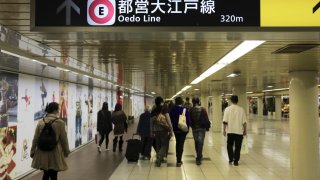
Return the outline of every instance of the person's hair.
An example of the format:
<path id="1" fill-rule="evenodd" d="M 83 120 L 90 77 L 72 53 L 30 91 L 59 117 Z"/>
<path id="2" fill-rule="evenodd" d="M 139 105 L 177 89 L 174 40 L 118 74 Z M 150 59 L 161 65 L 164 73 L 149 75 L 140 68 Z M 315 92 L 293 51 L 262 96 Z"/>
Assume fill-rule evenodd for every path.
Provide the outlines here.
<path id="1" fill-rule="evenodd" d="M 106 102 L 104 102 L 102 108 L 102 110 L 107 110 L 108 112 L 108 103 Z"/>
<path id="2" fill-rule="evenodd" d="M 50 113 L 52 113 L 59 110 L 59 104 L 55 102 L 52 102 L 48 104 L 45 109 L 45 112 Z"/>
<path id="3" fill-rule="evenodd" d="M 168 103 L 166 103 L 163 105 L 162 112 L 164 114 L 169 113 L 169 107 Z"/>
<path id="4" fill-rule="evenodd" d="M 122 109 L 122 105 L 118 103 L 115 105 L 115 107 L 114 111 L 121 111 Z"/>
<path id="5" fill-rule="evenodd" d="M 238 102 L 238 96 L 236 95 L 232 95 L 230 99 L 232 103 L 237 104 Z"/>
<path id="6" fill-rule="evenodd" d="M 199 97 L 193 97 L 192 100 L 193 105 L 200 105 L 200 101 Z"/>
<path id="7" fill-rule="evenodd" d="M 162 114 L 163 106 L 161 105 L 158 106 L 157 105 L 153 112 L 156 114 L 154 115 L 159 115 L 161 112 Z"/>
<path id="8" fill-rule="evenodd" d="M 151 108 L 149 107 L 151 106 L 147 105 L 145 107 L 145 112 L 149 112 Z"/>
<path id="9" fill-rule="evenodd" d="M 164 101 L 162 97 L 159 96 L 155 98 L 155 105 L 157 106 L 162 105 L 160 104 L 164 102 Z"/>
<path id="10" fill-rule="evenodd" d="M 175 104 L 178 105 L 182 105 L 183 103 L 183 99 L 181 97 L 177 97 L 176 99 L 175 97 Z"/>
<path id="11" fill-rule="evenodd" d="M 189 97 L 186 97 L 186 101 L 189 101 Z"/>

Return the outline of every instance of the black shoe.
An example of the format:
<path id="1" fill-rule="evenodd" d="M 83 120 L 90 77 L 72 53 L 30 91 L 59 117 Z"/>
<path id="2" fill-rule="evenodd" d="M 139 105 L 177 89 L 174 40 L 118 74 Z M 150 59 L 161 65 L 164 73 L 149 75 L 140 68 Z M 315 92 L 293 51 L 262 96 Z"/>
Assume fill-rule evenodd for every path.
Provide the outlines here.
<path id="1" fill-rule="evenodd" d="M 196 164 L 197 165 L 201 165 L 201 161 L 198 161 L 197 159 Z"/>
<path id="2" fill-rule="evenodd" d="M 234 166 L 238 166 L 239 165 L 238 162 L 235 161 L 234 164 Z"/>
<path id="3" fill-rule="evenodd" d="M 156 162 L 155 162 L 157 167 L 160 167 L 161 165 L 161 159 L 157 159 Z"/>
<path id="4" fill-rule="evenodd" d="M 176 165 L 176 167 L 182 167 L 180 166 L 184 163 L 182 162 L 177 162 Z"/>

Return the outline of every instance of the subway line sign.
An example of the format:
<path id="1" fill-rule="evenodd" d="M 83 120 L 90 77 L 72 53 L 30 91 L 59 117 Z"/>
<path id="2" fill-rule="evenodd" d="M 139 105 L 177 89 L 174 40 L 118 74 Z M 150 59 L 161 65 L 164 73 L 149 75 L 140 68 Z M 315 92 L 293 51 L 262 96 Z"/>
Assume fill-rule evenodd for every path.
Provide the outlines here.
<path id="1" fill-rule="evenodd" d="M 320 0 L 280 0 L 247 0 L 243 1 L 239 0 L 56 0 L 52 1 L 38 0 L 33 0 L 34 27 L 57 26 L 120 26 L 168 26 L 177 27 L 181 26 L 226 27 L 230 26 L 253 27 L 315 27 L 320 26 L 320 10 L 316 12 L 320 5 Z"/>

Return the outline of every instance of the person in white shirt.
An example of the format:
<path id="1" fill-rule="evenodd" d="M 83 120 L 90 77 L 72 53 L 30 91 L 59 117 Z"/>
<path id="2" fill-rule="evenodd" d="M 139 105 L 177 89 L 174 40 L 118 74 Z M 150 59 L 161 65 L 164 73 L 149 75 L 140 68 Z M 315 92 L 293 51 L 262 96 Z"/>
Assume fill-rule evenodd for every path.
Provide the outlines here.
<path id="1" fill-rule="evenodd" d="M 238 105 L 237 106 L 238 100 L 238 96 L 234 95 L 231 98 L 232 105 L 226 108 L 224 112 L 223 123 L 224 127 L 223 134 L 225 137 L 227 134 L 227 149 L 229 158 L 229 162 L 230 164 L 234 163 L 234 166 L 238 166 L 238 162 L 240 158 L 240 152 L 243 138 L 246 134 L 246 125 L 247 121 L 246 118 L 246 114 L 243 108 Z M 235 148 L 233 151 L 233 147 L 235 143 Z"/>

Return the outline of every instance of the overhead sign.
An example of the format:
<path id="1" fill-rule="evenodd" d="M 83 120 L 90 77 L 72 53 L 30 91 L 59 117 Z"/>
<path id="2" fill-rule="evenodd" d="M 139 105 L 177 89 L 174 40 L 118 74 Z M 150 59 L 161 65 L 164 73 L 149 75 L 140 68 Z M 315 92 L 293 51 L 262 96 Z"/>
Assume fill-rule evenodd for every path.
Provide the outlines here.
<path id="1" fill-rule="evenodd" d="M 247 0 L 243 1 L 237 0 L 51 0 L 34 0 L 34 23 L 35 27 L 54 26 L 138 26 L 251 26 L 260 27 L 260 0 Z"/>
<path id="2" fill-rule="evenodd" d="M 320 0 L 261 0 L 261 27 L 320 27 L 320 9 L 319 11 L 320 4 Z"/>

